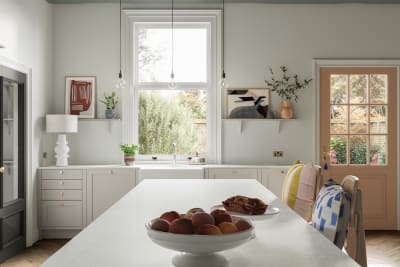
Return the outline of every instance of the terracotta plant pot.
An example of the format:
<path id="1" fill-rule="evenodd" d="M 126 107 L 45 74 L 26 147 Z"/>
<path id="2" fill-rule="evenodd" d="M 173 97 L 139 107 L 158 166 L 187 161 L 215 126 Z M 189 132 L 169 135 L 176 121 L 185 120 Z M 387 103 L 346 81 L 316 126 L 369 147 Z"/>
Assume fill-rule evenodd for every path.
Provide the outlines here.
<path id="1" fill-rule="evenodd" d="M 124 161 L 127 166 L 131 166 L 134 165 L 135 157 L 134 155 L 124 155 Z"/>
<path id="2" fill-rule="evenodd" d="M 292 105 L 290 101 L 291 100 L 282 100 L 281 109 L 280 114 L 282 119 L 289 119 L 293 118 L 293 110 Z"/>

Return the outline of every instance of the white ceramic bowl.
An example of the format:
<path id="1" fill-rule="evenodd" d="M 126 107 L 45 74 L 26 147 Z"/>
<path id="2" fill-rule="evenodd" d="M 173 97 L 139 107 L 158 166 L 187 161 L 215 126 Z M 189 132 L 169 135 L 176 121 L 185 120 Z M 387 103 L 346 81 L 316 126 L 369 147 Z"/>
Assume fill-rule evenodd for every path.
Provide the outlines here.
<path id="1" fill-rule="evenodd" d="M 191 235 L 177 234 L 152 230 L 150 223 L 146 224 L 147 233 L 151 240 L 162 247 L 173 250 L 184 252 L 184 254 L 173 257 L 173 263 L 177 266 L 185 266 L 192 267 L 203 266 L 211 267 L 224 266 L 228 262 L 222 255 L 214 253 L 234 248 L 241 245 L 255 237 L 254 227 L 251 222 L 251 221 L 244 219 L 252 225 L 252 228 L 239 232 L 230 234 L 214 235 L 197 235 L 195 234 Z"/>

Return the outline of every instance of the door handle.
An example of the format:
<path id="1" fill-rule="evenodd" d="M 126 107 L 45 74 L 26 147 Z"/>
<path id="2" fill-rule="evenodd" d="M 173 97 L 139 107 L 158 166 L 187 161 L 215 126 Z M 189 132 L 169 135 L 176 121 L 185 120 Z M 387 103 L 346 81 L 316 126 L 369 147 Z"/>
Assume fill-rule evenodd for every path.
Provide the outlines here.
<path id="1" fill-rule="evenodd" d="M 5 167 L 3 166 L 1 167 L 0 168 L 0 173 L 4 173 L 5 169 Z"/>

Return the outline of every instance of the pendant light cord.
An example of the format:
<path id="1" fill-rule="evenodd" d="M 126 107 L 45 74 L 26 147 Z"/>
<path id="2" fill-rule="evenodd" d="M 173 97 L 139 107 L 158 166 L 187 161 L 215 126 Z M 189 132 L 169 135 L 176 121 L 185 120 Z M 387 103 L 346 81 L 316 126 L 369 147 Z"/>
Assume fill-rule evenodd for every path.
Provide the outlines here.
<path id="1" fill-rule="evenodd" d="M 174 0 L 172 0 L 172 10 L 171 27 L 171 75 L 173 79 L 174 73 Z"/>
<path id="2" fill-rule="evenodd" d="M 119 18 L 120 30 L 119 34 L 120 48 L 120 56 L 119 61 L 120 69 L 119 78 L 122 78 L 122 63 L 121 65 L 122 57 L 122 19 L 121 15 L 122 11 L 122 0 L 120 0 L 119 11 Z"/>
<path id="3" fill-rule="evenodd" d="M 224 22 L 225 14 L 225 9 L 224 4 L 225 0 L 222 0 L 222 24 L 221 22 L 222 30 L 222 34 L 221 38 L 222 46 L 222 78 L 225 78 L 226 75 L 225 74 L 224 66 L 225 62 L 225 52 L 224 39 L 225 37 L 224 32 L 224 28 L 225 20 Z"/>

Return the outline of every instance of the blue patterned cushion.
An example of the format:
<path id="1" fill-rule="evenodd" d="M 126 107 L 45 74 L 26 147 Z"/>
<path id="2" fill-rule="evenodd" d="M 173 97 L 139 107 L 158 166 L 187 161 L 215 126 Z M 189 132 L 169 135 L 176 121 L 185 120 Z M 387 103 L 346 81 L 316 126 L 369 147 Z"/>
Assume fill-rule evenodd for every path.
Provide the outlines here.
<path id="1" fill-rule="evenodd" d="M 350 199 L 341 186 L 336 184 L 333 180 L 328 180 L 321 189 L 318 195 L 313 209 L 312 220 L 313 227 L 319 231 L 341 249 L 343 247 L 346 235 L 350 212 Z"/>

